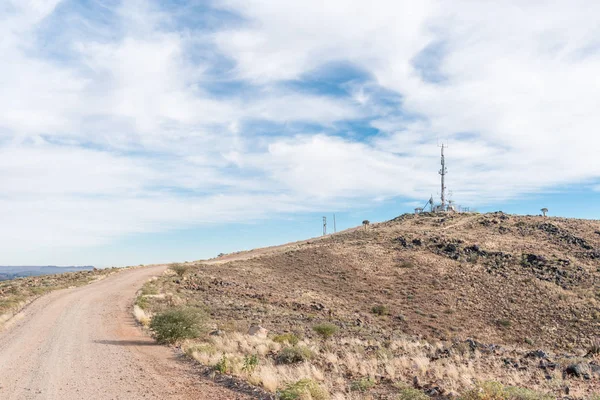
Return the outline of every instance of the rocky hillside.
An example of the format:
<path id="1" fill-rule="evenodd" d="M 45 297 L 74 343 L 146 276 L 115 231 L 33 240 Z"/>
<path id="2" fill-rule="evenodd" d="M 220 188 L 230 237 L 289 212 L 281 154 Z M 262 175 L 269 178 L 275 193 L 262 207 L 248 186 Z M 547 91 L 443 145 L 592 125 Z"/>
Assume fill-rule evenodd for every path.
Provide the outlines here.
<path id="1" fill-rule="evenodd" d="M 247 299 L 263 299 L 274 306 L 304 312 L 342 320 L 359 327 L 377 321 L 383 335 L 390 329 L 399 329 L 408 333 L 446 339 L 467 337 L 490 343 L 533 343 L 537 346 L 565 349 L 588 346 L 600 325 L 600 222 L 568 219 L 512 216 L 498 213 L 483 215 L 406 215 L 385 223 L 287 247 L 254 259 L 229 262 L 226 267 L 220 265 L 206 266 L 205 272 L 212 270 L 218 285 Z M 382 320 L 373 316 L 370 308 L 384 304 L 392 317 Z M 207 289 L 213 286 L 210 282 L 201 282 Z"/>
<path id="2" fill-rule="evenodd" d="M 571 396 L 585 399 L 598 389 L 596 357 L 600 350 L 600 221 L 518 216 L 495 213 L 491 214 L 423 215 L 405 215 L 390 221 L 309 241 L 201 262 L 184 278 L 167 277 L 156 283 L 163 291 L 175 293 L 178 301 L 206 306 L 218 331 L 246 332 L 249 324 L 258 323 L 273 335 L 292 333 L 306 342 L 318 356 L 311 363 L 322 372 L 329 391 L 350 398 L 353 382 L 371 378 L 375 384 L 368 390 L 369 396 L 384 398 L 394 392 L 399 383 L 414 386 L 432 395 L 446 395 L 467 390 L 480 381 L 492 380 L 551 393 L 551 397 Z M 326 322 L 339 328 L 338 338 L 325 345 L 315 345 L 320 339 L 313 326 Z M 352 356 L 372 366 L 366 369 L 353 365 Z M 273 353 L 270 358 L 277 369 L 277 356 Z"/>

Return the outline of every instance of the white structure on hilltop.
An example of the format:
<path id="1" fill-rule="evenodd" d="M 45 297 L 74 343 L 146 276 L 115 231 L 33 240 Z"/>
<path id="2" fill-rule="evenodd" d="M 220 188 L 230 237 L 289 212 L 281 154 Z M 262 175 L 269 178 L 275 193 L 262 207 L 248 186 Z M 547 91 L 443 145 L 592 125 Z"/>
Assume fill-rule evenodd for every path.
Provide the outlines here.
<path id="1" fill-rule="evenodd" d="M 469 208 L 464 208 L 459 205 L 455 205 L 453 201 L 447 198 L 447 188 L 445 184 L 445 177 L 448 171 L 446 167 L 444 151 L 447 146 L 444 143 L 440 146 L 441 150 L 441 168 L 439 172 L 441 179 L 441 192 L 440 196 L 441 204 L 434 204 L 433 196 L 428 200 L 424 207 L 415 208 L 415 214 L 425 213 L 428 207 L 430 212 L 440 213 L 449 212 L 469 212 Z"/>

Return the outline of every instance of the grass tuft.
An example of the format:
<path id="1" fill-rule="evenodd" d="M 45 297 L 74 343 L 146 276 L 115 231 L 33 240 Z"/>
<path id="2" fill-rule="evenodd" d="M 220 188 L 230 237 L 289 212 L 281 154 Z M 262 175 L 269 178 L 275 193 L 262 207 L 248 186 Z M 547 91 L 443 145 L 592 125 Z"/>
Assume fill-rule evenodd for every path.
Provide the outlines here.
<path id="1" fill-rule="evenodd" d="M 287 347 L 280 351 L 277 357 L 277 361 L 281 364 L 293 364 L 303 362 L 310 360 L 313 356 L 312 351 L 306 347 L 302 346 L 293 346 L 291 347 Z"/>
<path id="2" fill-rule="evenodd" d="M 291 333 L 286 333 L 284 334 L 276 335 L 273 339 L 274 342 L 279 343 L 286 343 L 290 345 L 294 346 L 298 344 L 300 339 L 295 334 Z"/>
<path id="3" fill-rule="evenodd" d="M 377 305 L 373 307 L 372 306 L 371 311 L 372 313 L 380 316 L 389 315 L 390 312 L 389 311 L 388 307 L 384 305 Z"/>
<path id="4" fill-rule="evenodd" d="M 280 400 L 302 400 L 306 399 L 319 400 L 327 400 L 330 398 L 326 390 L 321 387 L 318 383 L 310 379 L 302 379 L 289 385 L 279 393 Z"/>
<path id="5" fill-rule="evenodd" d="M 339 329 L 336 325 L 329 323 L 323 323 L 313 326 L 313 330 L 325 340 L 329 339 L 331 337 L 337 333 Z"/>

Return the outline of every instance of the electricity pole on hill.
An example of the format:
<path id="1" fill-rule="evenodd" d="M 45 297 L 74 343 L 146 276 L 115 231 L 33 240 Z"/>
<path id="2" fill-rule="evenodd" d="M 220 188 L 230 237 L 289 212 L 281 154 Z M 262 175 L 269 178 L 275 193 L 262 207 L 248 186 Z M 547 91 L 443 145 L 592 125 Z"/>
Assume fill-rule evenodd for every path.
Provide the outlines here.
<path id="1" fill-rule="evenodd" d="M 326 216 L 321 217 L 323 218 L 323 235 L 326 235 L 327 233 L 327 225 Z"/>

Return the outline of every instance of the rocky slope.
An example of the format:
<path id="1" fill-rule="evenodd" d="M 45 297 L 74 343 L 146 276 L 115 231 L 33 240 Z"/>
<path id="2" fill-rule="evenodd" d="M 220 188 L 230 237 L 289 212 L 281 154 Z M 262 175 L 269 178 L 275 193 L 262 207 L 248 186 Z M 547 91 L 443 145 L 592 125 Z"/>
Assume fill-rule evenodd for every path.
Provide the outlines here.
<path id="1" fill-rule="evenodd" d="M 206 306 L 218 331 L 245 333 L 250 323 L 258 323 L 270 331 L 270 336 L 292 332 L 317 354 L 310 363 L 322 372 L 324 384 L 331 393 L 348 398 L 352 396 L 394 397 L 399 384 L 407 384 L 440 396 L 464 392 L 479 381 L 494 380 L 509 385 L 528 387 L 558 397 L 589 398 L 599 387 L 596 359 L 600 346 L 597 338 L 600 325 L 600 221 L 518 216 L 495 214 L 405 215 L 390 221 L 313 240 L 197 263 L 189 275 L 182 278 L 167 276 L 155 283 L 160 291 L 174 293 L 174 302 Z M 312 327 L 321 322 L 331 322 L 340 329 L 334 340 L 322 343 Z M 361 379 L 370 379 L 376 384 L 358 396 L 352 385 Z M 277 347 L 265 355 L 265 361 L 277 373 Z M 352 357 L 370 365 L 366 369 L 353 364 Z M 292 378 L 281 376 L 281 385 Z M 319 380 L 319 373 L 310 378 Z"/>

